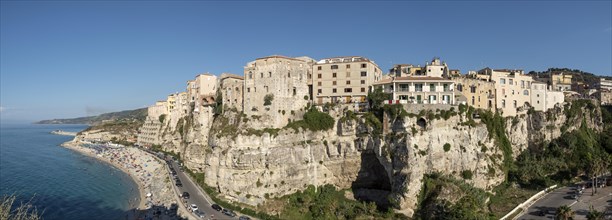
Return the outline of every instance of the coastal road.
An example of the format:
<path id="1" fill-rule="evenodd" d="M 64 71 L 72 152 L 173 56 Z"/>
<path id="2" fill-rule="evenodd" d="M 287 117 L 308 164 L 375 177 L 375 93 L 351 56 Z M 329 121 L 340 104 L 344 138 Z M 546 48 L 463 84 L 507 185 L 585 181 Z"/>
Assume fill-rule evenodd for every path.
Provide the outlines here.
<path id="1" fill-rule="evenodd" d="M 211 202 L 203 195 L 195 184 L 187 177 L 185 173 L 180 170 L 180 167 L 175 161 L 169 160 L 169 164 L 176 172 L 179 179 L 182 183 L 183 187 L 177 187 L 174 182 L 172 183 L 179 193 L 187 192 L 190 194 L 190 198 L 182 201 L 188 208 L 190 204 L 196 204 L 199 210 L 204 212 L 207 217 L 202 219 L 209 219 L 213 214 L 215 219 L 225 219 L 225 217 L 230 220 L 230 216 L 224 216 L 222 213 L 212 209 L 211 206 Z"/>
<path id="2" fill-rule="evenodd" d="M 596 209 L 600 211 L 605 211 L 608 206 L 612 205 L 612 186 L 602 188 L 597 188 L 598 192 L 593 196 L 591 196 L 591 192 L 592 188 L 585 189 L 582 195 L 575 199 L 571 197 L 575 191 L 575 187 L 562 187 L 550 193 L 528 208 L 528 210 L 521 216 L 517 219 L 554 219 L 557 208 L 563 205 L 569 205 L 575 213 L 574 219 L 586 219 L 586 215 L 591 205 Z"/>

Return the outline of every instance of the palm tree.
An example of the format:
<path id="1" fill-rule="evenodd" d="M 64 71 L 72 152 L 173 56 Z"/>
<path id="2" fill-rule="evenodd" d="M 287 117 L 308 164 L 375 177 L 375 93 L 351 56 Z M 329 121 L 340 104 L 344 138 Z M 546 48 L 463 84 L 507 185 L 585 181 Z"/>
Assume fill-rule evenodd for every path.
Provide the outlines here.
<path id="1" fill-rule="evenodd" d="M 604 219 L 604 215 L 603 212 L 601 212 L 593 208 L 592 204 L 589 209 L 589 212 L 586 217 L 587 217 L 588 220 L 602 220 Z"/>
<path id="2" fill-rule="evenodd" d="M 556 214 L 555 219 L 560 220 L 569 220 L 573 219 L 574 213 L 574 212 L 569 206 L 565 205 L 558 207 Z"/>

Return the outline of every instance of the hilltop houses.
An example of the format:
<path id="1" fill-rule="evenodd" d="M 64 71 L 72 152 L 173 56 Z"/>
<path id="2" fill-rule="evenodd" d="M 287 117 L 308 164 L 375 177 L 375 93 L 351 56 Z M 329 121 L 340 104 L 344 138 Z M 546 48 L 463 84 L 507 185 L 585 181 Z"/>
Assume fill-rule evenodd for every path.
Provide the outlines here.
<path id="1" fill-rule="evenodd" d="M 291 57 L 274 55 L 255 59 L 244 66 L 243 76 L 228 73 L 224 73 L 219 76 L 209 73 L 197 74 L 194 79 L 187 81 L 185 91 L 171 94 L 163 101 L 158 101 L 147 110 L 149 114 L 138 136 L 138 143 L 145 146 L 161 144 L 157 138 L 161 128 L 166 123 L 173 127 L 182 126 L 184 116 L 193 116 L 197 125 L 205 129 L 209 129 L 215 115 L 227 111 L 234 111 L 257 121 L 243 120 L 255 129 L 270 128 L 281 128 L 293 120 L 300 120 L 307 105 L 317 106 L 330 104 L 335 105 L 343 105 L 343 108 L 357 112 L 367 111 L 369 104 L 367 98 L 368 93 L 379 87 L 390 96 L 389 100 L 385 100 L 383 104 L 400 104 L 407 110 L 412 112 L 424 109 L 450 109 L 453 105 L 466 104 L 475 108 L 501 112 L 505 116 L 514 116 L 526 113 L 528 109 L 543 111 L 552 108 L 565 101 L 563 91 L 571 88 L 571 75 L 558 74 L 550 76 L 551 85 L 536 81 L 521 70 L 484 68 L 478 71 L 469 71 L 467 75 L 461 75 L 459 70 L 449 68 L 447 64 L 437 57 L 424 65 L 396 64 L 385 75 L 374 61 L 362 56 L 346 56 L 326 58 L 317 61 L 309 57 Z M 610 82 L 602 78 L 600 92 L 595 94 L 601 97 L 602 103 L 612 103 L 611 96 Z"/>

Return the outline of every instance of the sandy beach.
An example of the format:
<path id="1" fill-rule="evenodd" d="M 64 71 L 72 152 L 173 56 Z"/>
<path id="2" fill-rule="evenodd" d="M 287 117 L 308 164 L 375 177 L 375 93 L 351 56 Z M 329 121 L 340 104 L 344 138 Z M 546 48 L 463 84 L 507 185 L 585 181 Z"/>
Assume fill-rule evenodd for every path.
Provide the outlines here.
<path id="1" fill-rule="evenodd" d="M 145 210 L 149 209 L 153 206 L 159 206 L 170 207 L 172 203 L 178 204 L 177 198 L 171 184 L 170 178 L 165 166 L 165 162 L 154 156 L 144 151 L 134 147 L 92 145 L 92 144 L 70 141 L 62 144 L 62 146 L 75 151 L 108 163 L 127 174 L 137 183 L 140 197 L 138 202 L 136 198 L 130 201 L 130 209 Z M 152 214 L 142 211 L 131 218 L 138 219 L 143 216 L 149 216 Z M 179 213 L 186 213 L 186 211 L 180 206 Z"/>

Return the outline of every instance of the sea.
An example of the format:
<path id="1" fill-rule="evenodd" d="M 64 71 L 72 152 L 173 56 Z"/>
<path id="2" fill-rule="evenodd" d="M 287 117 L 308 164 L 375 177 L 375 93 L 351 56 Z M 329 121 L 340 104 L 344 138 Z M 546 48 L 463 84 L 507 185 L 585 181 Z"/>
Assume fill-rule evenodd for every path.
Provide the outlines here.
<path id="1" fill-rule="evenodd" d="M 74 137 L 56 135 L 49 133 L 54 130 L 61 130 L 75 132 L 85 129 L 87 125 L 47 125 L 25 124 L 0 124 L 0 196 L 16 196 L 17 200 L 14 204 L 28 203 L 37 209 L 44 219 L 98 219 L 102 220 L 125 219 L 130 207 L 134 207 L 134 199 L 139 197 L 137 184 L 126 174 L 108 164 L 60 146 L 63 142 L 70 141 Z"/>

